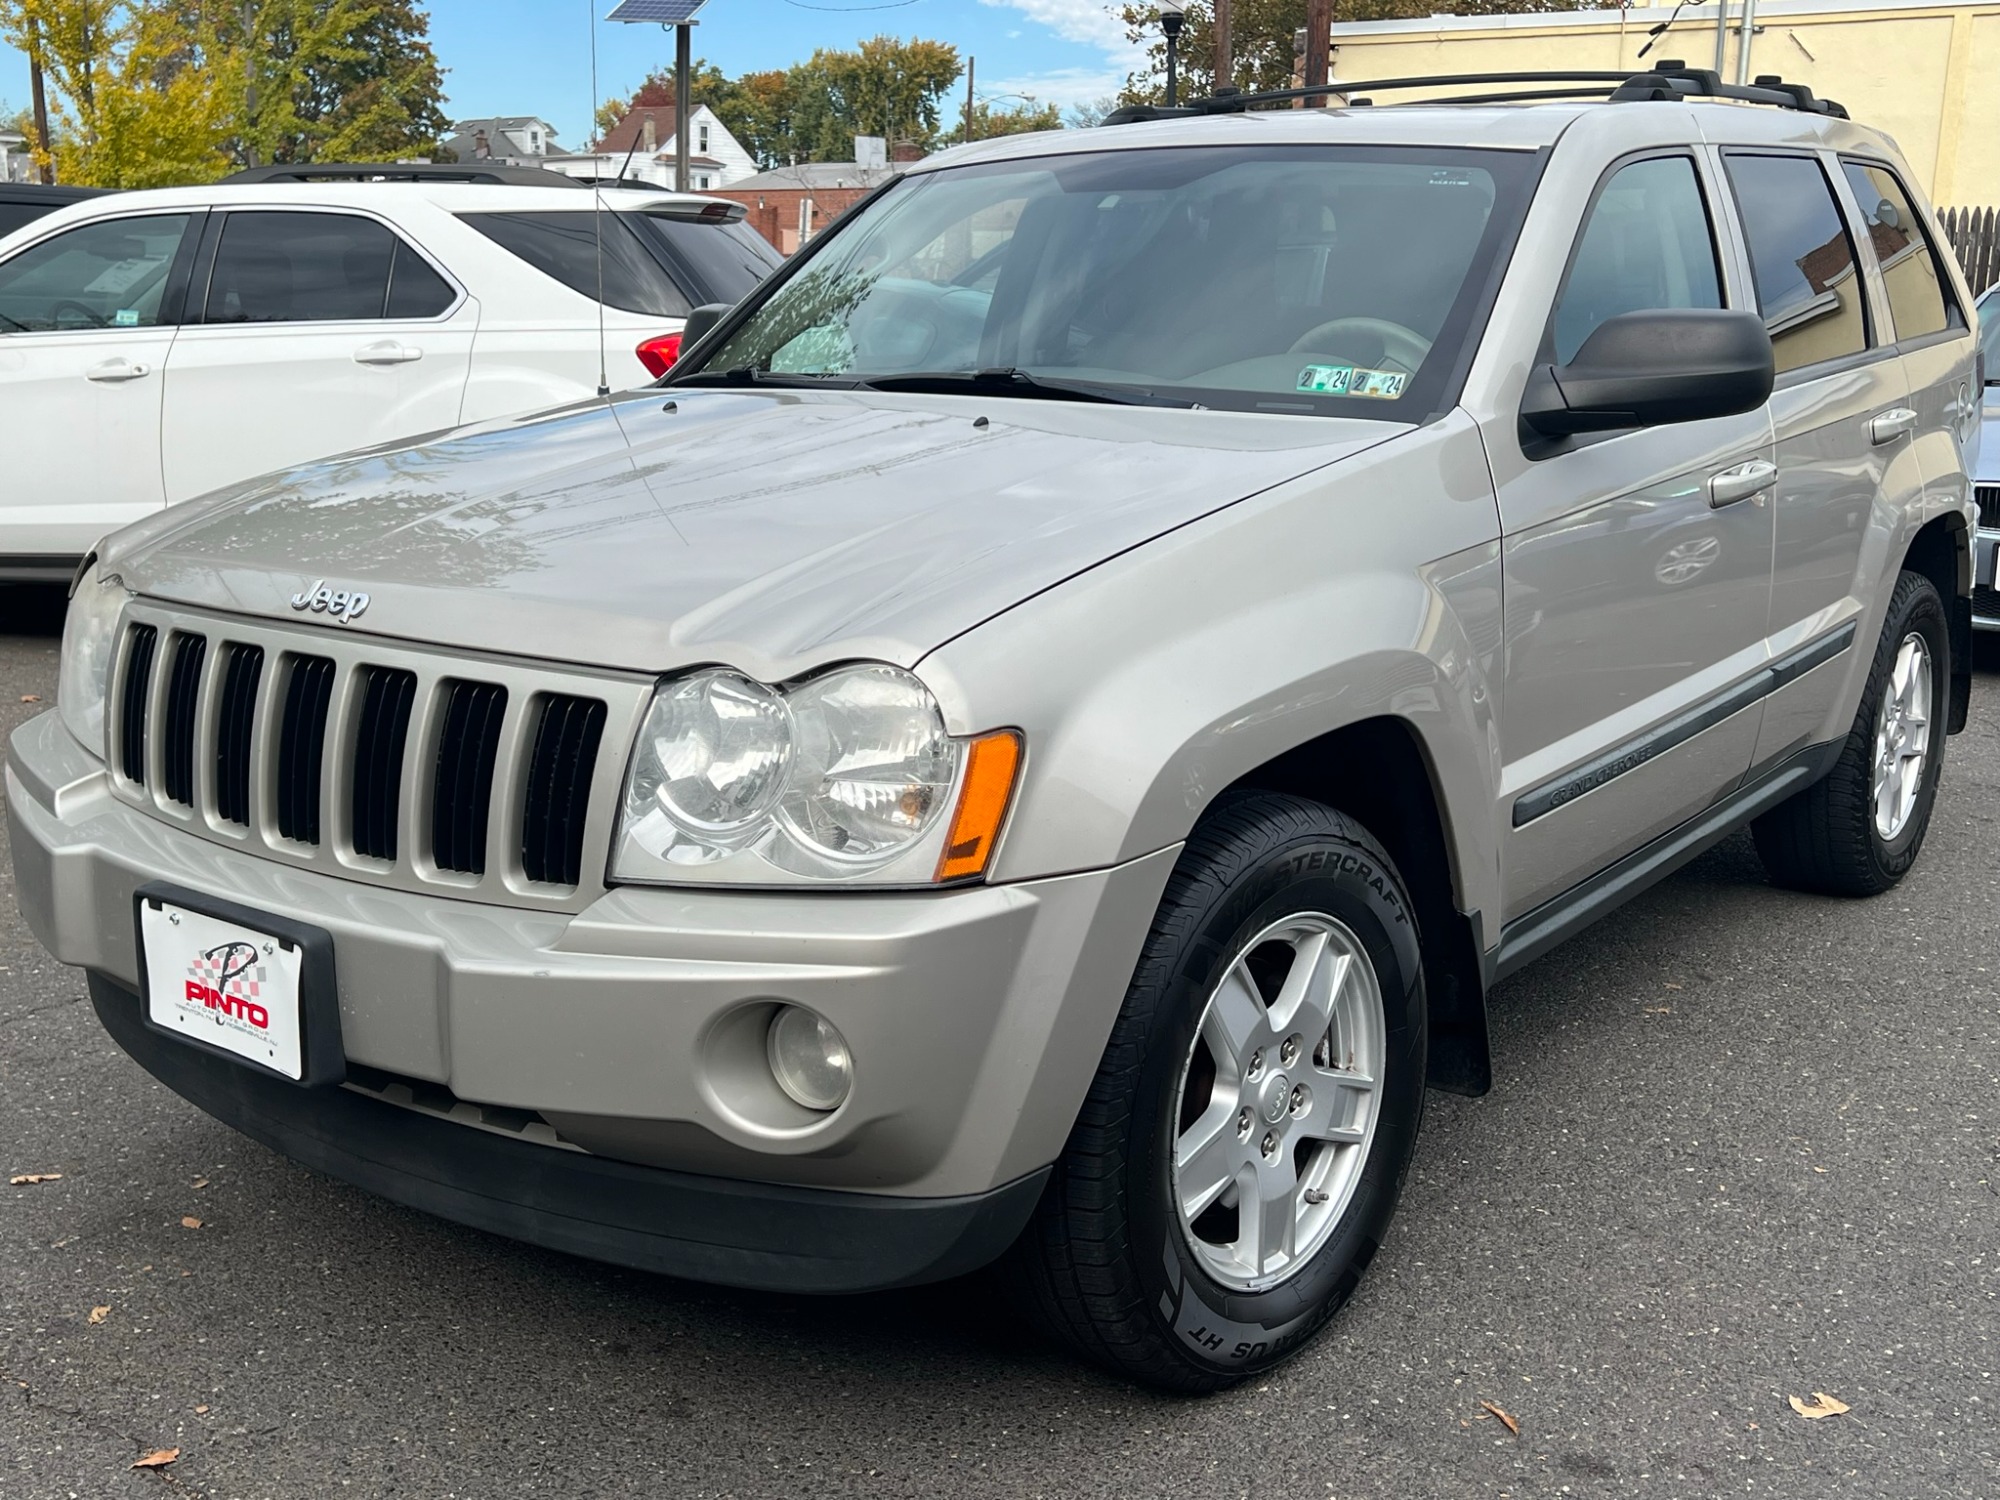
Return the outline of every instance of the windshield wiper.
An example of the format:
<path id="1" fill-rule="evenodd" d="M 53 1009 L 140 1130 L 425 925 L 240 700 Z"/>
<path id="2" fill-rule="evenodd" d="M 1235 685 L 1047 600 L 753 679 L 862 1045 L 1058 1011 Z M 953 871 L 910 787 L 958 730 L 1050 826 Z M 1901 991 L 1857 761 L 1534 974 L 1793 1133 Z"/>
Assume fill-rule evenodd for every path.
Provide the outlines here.
<path id="1" fill-rule="evenodd" d="M 738 387 L 825 388 L 850 388 L 853 383 L 842 378 L 777 373 L 746 366 L 719 371 L 703 370 L 672 378 L 672 385 Z"/>
<path id="2" fill-rule="evenodd" d="M 925 394 L 981 394 L 1032 399 L 1061 400 L 1109 404 L 1193 408 L 1198 403 L 1182 398 L 1161 396 L 1149 390 L 1041 377 L 1010 366 L 970 371 L 932 371 L 866 377 L 857 382 L 862 389 Z"/>

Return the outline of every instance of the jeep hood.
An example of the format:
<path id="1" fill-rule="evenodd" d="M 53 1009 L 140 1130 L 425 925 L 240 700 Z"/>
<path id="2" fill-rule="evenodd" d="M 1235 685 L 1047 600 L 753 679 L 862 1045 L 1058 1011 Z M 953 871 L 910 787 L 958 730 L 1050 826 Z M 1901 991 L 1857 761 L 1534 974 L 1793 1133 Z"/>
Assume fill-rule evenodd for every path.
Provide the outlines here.
<path id="1" fill-rule="evenodd" d="M 943 641 L 1098 562 L 1238 500 L 1408 430 L 1395 423 L 1001 399 L 919 397 L 853 392 L 651 390 L 339 458 L 241 485 L 128 528 L 101 551 L 130 587 L 157 598 L 356 633 L 653 672 L 720 661 L 774 682 L 832 660 L 863 657 L 911 665 Z M 290 598 L 320 583 L 371 596 L 364 615 L 345 625 L 290 608 Z"/>

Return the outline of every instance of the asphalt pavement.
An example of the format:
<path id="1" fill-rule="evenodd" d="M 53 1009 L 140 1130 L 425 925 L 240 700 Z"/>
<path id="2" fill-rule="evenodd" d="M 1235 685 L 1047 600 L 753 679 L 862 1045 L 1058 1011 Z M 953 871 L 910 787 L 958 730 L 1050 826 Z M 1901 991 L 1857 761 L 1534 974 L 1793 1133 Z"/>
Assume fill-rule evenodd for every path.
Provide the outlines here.
<path id="1" fill-rule="evenodd" d="M 312 1175 L 206 1118 L 142 1074 L 98 1029 L 79 975 L 46 957 L 0 891 L 0 1166 L 61 1179 L 0 1189 L 0 1497 L 608 1496 L 1249 1496 L 1288 1500 L 1555 1496 L 2000 1496 L 2000 1005 L 2000 653 L 1982 652 L 1972 730 L 1951 742 L 1940 805 L 1918 868 L 1896 893 L 1855 904 L 1775 891 L 1740 836 L 1507 983 L 1491 1000 L 1497 1087 L 1481 1101 L 1434 1095 L 1399 1218 L 1359 1293 L 1326 1337 L 1271 1376 L 1211 1399 L 1173 1400 L 1132 1390 L 1035 1342 L 981 1279 L 899 1294 L 832 1300 L 734 1293 L 611 1269 L 450 1225 Z M 0 588 L 0 728 L 53 703 L 61 604 L 56 592 Z M 1791 1407 L 1823 1391 L 1850 1410 L 1810 1420 Z M 174 1448 L 170 1467 L 132 1470 L 143 1454 Z"/>

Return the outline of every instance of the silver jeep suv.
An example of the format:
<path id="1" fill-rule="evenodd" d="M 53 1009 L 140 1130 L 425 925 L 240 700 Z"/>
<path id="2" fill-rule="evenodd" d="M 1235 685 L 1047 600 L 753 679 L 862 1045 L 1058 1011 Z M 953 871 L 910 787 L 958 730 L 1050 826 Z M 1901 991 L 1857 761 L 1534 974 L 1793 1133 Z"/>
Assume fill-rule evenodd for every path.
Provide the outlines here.
<path id="1" fill-rule="evenodd" d="M 1213 1389 L 1284 1358 L 1343 1304 L 1384 1237 L 1427 1090 L 1487 1088 L 1486 988 L 1745 823 L 1780 883 L 1853 896 L 1894 886 L 1925 838 L 1946 737 L 1966 716 L 1977 398 L 1968 294 L 1895 146 L 1803 90 L 1666 67 L 1586 80 L 1598 99 L 1471 103 L 1261 110 L 1242 96 L 951 152 L 910 169 L 704 332 L 663 386 L 284 473 L 111 536 L 74 587 L 58 707 L 14 734 L 5 787 L 22 906 L 41 941 L 87 973 L 102 1024 L 146 1069 L 216 1117 L 322 1171 L 463 1222 L 609 1261 L 740 1286 L 833 1292 L 933 1281 L 995 1262 L 1045 1323 L 1086 1355 L 1165 1388 Z"/>

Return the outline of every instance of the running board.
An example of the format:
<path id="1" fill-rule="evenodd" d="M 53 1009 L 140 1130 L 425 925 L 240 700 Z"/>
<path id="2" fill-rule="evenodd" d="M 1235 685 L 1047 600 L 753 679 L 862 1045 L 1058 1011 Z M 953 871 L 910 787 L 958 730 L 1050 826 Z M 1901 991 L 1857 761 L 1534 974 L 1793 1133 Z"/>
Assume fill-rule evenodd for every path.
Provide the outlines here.
<path id="1" fill-rule="evenodd" d="M 1783 760 L 1701 814 L 1505 926 L 1496 949 L 1484 956 L 1489 986 L 1541 956 L 1604 915 L 1693 860 L 1738 828 L 1828 774 L 1839 757 L 1841 740 L 1802 750 Z"/>

